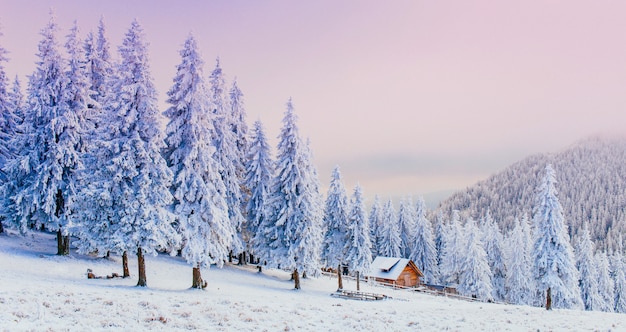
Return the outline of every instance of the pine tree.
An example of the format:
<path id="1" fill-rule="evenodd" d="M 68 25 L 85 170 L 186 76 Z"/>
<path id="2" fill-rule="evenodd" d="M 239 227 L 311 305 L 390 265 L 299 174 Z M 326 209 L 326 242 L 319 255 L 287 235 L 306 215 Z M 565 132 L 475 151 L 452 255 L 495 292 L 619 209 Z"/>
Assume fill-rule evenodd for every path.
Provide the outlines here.
<path id="1" fill-rule="evenodd" d="M 458 285 L 460 281 L 459 277 L 461 270 L 461 251 L 465 246 L 463 241 L 462 228 L 460 224 L 460 217 L 458 211 L 455 210 L 450 221 L 446 226 L 443 232 L 442 245 L 442 250 L 440 254 L 441 259 L 440 264 L 441 281 L 446 285 Z"/>
<path id="2" fill-rule="evenodd" d="M 169 189 L 173 175 L 160 152 L 165 146 L 159 123 L 156 94 L 149 68 L 147 44 L 144 40 L 143 30 L 137 21 L 133 21 L 119 49 L 121 60 L 118 77 L 115 81 L 113 91 L 117 92 L 114 103 L 106 111 L 94 150 L 89 157 L 89 186 L 85 186 L 78 210 L 82 211 L 87 227 L 83 234 L 91 234 L 91 239 L 100 239 L 91 243 L 98 246 L 98 250 L 114 251 L 118 253 L 137 252 L 139 278 L 137 286 L 147 286 L 144 254 L 156 254 L 157 250 L 172 249 L 178 245 L 179 239 L 172 225 L 174 217 L 167 207 L 173 200 Z"/>
<path id="3" fill-rule="evenodd" d="M 487 260 L 490 268 L 492 279 L 493 298 L 497 301 L 502 301 L 506 298 L 505 281 L 507 273 L 504 258 L 504 252 L 502 235 L 498 226 L 491 217 L 491 216 L 488 210 L 481 224 L 482 241 L 484 245 L 485 252 L 487 253 Z"/>
<path id="4" fill-rule="evenodd" d="M 24 128 L 24 140 L 20 147 L 19 155 L 7 167 L 11 183 L 5 194 L 9 195 L 8 210 L 14 223 L 22 230 L 26 229 L 26 223 L 31 222 L 36 226 L 42 226 L 57 233 L 57 255 L 69 255 L 69 233 L 70 223 L 68 207 L 75 197 L 76 179 L 76 172 L 80 167 L 80 160 L 78 155 L 79 133 L 79 120 L 74 108 L 70 107 L 68 98 L 73 95 L 67 91 L 68 81 L 56 36 L 57 27 L 53 15 L 48 23 L 41 32 L 43 38 L 39 44 L 37 68 L 30 78 L 28 99 L 29 105 Z"/>
<path id="5" fill-rule="evenodd" d="M 271 182 L 274 175 L 274 165 L 271 154 L 271 150 L 266 138 L 263 126 L 261 121 L 256 121 L 253 126 L 246 166 L 245 186 L 250 190 L 249 197 L 247 201 L 246 210 L 247 221 L 246 224 L 246 231 L 252 240 L 251 253 L 256 254 L 267 251 L 265 247 L 266 243 L 262 232 L 258 230 L 261 227 L 267 227 L 266 206 L 270 199 L 270 192 Z"/>
<path id="6" fill-rule="evenodd" d="M 398 225 L 400 233 L 401 244 L 400 245 L 400 257 L 404 258 L 408 258 L 413 250 L 413 246 L 415 241 L 415 218 L 416 220 L 415 212 L 410 197 L 400 202 L 398 217 Z"/>
<path id="7" fill-rule="evenodd" d="M 382 208 L 380 202 L 379 196 L 375 195 L 373 203 L 370 210 L 369 217 L 370 234 L 371 246 L 372 257 L 374 258 L 379 255 L 378 249 L 380 245 L 380 227 L 382 224 Z"/>
<path id="8" fill-rule="evenodd" d="M 458 291 L 462 294 L 487 301 L 492 300 L 493 288 L 492 290 L 491 272 L 488 264 L 487 255 L 485 251 L 484 246 L 480 238 L 480 232 L 474 220 L 470 218 L 467 221 L 464 228 L 464 232 L 467 238 L 464 242 L 463 250 L 460 251 L 461 271 L 459 279 Z"/>
<path id="9" fill-rule="evenodd" d="M 415 233 L 413 249 L 410 255 L 410 259 L 419 267 L 424 274 L 424 278 L 427 283 L 435 284 L 438 280 L 438 277 L 437 252 L 436 252 L 432 226 L 430 222 L 426 217 L 426 206 L 424 201 L 421 197 L 417 200 L 416 209 L 416 219 L 414 235 Z"/>
<path id="10" fill-rule="evenodd" d="M 622 243 L 622 239 L 621 235 L 618 235 L 618 243 L 611 257 L 610 262 L 611 273 L 613 278 L 614 287 L 613 304 L 613 310 L 618 313 L 626 313 L 626 264 L 624 261 L 623 248 L 620 244 Z"/>
<path id="11" fill-rule="evenodd" d="M 322 252 L 322 259 L 325 263 L 325 266 L 333 268 L 345 263 L 346 247 L 348 240 L 348 202 L 344 185 L 342 181 L 339 166 L 335 166 L 332 172 L 330 185 L 329 187 L 324 210 L 324 222 L 325 234 Z"/>
<path id="12" fill-rule="evenodd" d="M 213 126 L 215 129 L 212 140 L 216 150 L 215 154 L 220 166 L 219 171 L 224 184 L 225 192 L 221 193 L 225 198 L 228 208 L 228 216 L 237 232 L 233 237 L 231 251 L 235 254 L 240 254 L 243 250 L 243 245 L 241 235 L 241 228 L 244 222 L 244 218 L 242 212 L 243 205 L 242 188 L 243 165 L 240 165 L 241 157 L 238 151 L 237 142 L 237 137 L 234 131 L 233 119 L 230 110 L 229 100 L 226 95 L 225 84 L 225 80 L 219 60 L 217 58 L 216 65 L 209 78 L 209 94 L 212 110 L 210 114 Z"/>
<path id="13" fill-rule="evenodd" d="M 348 214 L 348 240 L 346 243 L 346 258 L 349 270 L 357 273 L 357 290 L 360 290 L 360 284 L 359 280 L 362 273 L 369 271 L 372 259 L 371 254 L 371 245 L 369 235 L 368 221 L 366 217 L 365 207 L 361 188 L 358 184 L 355 188 L 350 201 L 350 210 Z"/>
<path id="14" fill-rule="evenodd" d="M 599 276 L 595 263 L 593 253 L 595 249 L 590 237 L 587 223 L 584 223 L 582 233 L 581 233 L 577 243 L 578 245 L 576 249 L 576 267 L 579 273 L 579 278 L 578 282 L 585 310 L 598 310 L 601 306 L 602 299 L 600 295 L 598 282 Z"/>
<path id="15" fill-rule="evenodd" d="M 24 121 L 24 114 L 25 102 L 19 78 L 16 76 L 13 82 L 12 89 L 8 93 L 8 99 L 9 107 L 13 115 L 14 115 L 15 125 L 13 132 L 18 134 L 22 133 L 20 129 Z M 13 146 L 13 153 L 15 153 L 15 146 Z"/>
<path id="16" fill-rule="evenodd" d="M 384 206 L 382 222 L 379 229 L 379 245 L 378 252 L 380 256 L 389 257 L 400 257 L 400 248 L 401 242 L 399 226 L 392 200 L 390 198 Z"/>
<path id="17" fill-rule="evenodd" d="M 87 75 L 91 88 L 91 96 L 94 102 L 90 106 L 91 113 L 88 117 L 95 127 L 99 126 L 98 122 L 102 116 L 103 108 L 107 107 L 112 96 L 111 86 L 114 81 L 114 64 L 110 52 L 110 45 L 106 33 L 106 29 L 104 21 L 104 17 L 101 17 L 98 27 L 98 31 L 95 37 L 93 33 L 89 33 L 84 45 L 87 71 Z"/>
<path id="18" fill-rule="evenodd" d="M 537 192 L 533 213 L 533 219 L 537 235 L 534 243 L 533 252 L 534 261 L 533 268 L 537 285 L 538 298 L 540 303 L 546 303 L 546 294 L 550 291 L 552 296 L 551 303 L 556 308 L 577 308 L 582 307 L 579 287 L 577 287 L 578 273 L 575 267 L 574 257 L 563 215 L 562 208 L 558 200 L 555 186 L 556 180 L 555 172 L 549 164 L 546 168 L 546 173 Z"/>
<path id="19" fill-rule="evenodd" d="M 319 203 L 319 192 L 316 192 L 317 186 L 315 182 L 309 152 L 299 136 L 296 123 L 297 119 L 290 99 L 283 120 L 283 126 L 280 133 L 276 163 L 276 174 L 271 189 L 271 200 L 267 206 L 268 218 L 267 226 L 260 229 L 263 237 L 268 245 L 268 249 L 266 258 L 269 265 L 293 271 L 294 280 L 296 289 L 300 289 L 299 278 L 299 271 L 305 271 L 311 267 L 319 264 L 319 248 L 321 244 L 321 217 Z"/>
<path id="20" fill-rule="evenodd" d="M 597 252 L 594 258 L 598 275 L 598 288 L 601 299 L 600 304 L 597 310 L 607 312 L 613 312 L 614 306 L 614 282 L 612 278 L 611 279 L 611 274 L 608 256 L 607 256 L 606 252 Z"/>
<path id="21" fill-rule="evenodd" d="M 534 288 L 532 284 L 533 280 L 532 278 L 530 248 L 528 245 L 527 238 L 525 231 L 529 229 L 527 226 L 528 222 L 525 217 L 521 223 L 516 218 L 514 227 L 507 239 L 505 248 L 505 258 L 507 273 L 505 281 L 506 299 L 509 303 L 521 305 L 531 305 L 533 302 L 533 296 Z"/>
<path id="22" fill-rule="evenodd" d="M 228 217 L 228 209 L 225 198 L 218 193 L 225 191 L 218 169 L 218 162 L 214 159 L 215 149 L 211 140 L 212 124 L 209 119 L 210 106 L 207 90 L 204 84 L 203 63 L 194 38 L 190 35 L 180 53 L 182 60 L 178 66 L 173 86 L 168 93 L 170 106 L 165 113 L 169 121 L 166 130 L 166 147 L 164 155 L 174 175 L 172 190 L 174 201 L 173 207 L 185 245 L 180 253 L 193 268 L 192 288 L 205 288 L 201 274 L 201 268 L 208 268 L 212 263 L 221 267 L 228 256 L 235 230 Z"/>
<path id="23" fill-rule="evenodd" d="M 9 53 L 0 44 L 0 184 L 6 182 L 6 176 L 3 170 L 8 160 L 13 158 L 14 151 L 9 140 L 14 136 L 17 122 L 14 108 L 11 104 L 11 98 L 8 84 L 9 82 L 4 67 L 4 63 L 8 61 L 7 54 Z M 0 232 L 2 232 L 2 225 L 0 222 Z M 4 35 L 0 30 L 0 38 Z"/>
<path id="24" fill-rule="evenodd" d="M 435 249 L 437 253 L 437 268 L 439 272 L 441 278 L 443 275 L 441 269 L 440 270 L 441 264 L 441 260 L 443 253 L 445 238 L 445 231 L 446 229 L 445 220 L 441 211 L 439 211 L 436 216 L 434 227 L 434 237 Z"/>

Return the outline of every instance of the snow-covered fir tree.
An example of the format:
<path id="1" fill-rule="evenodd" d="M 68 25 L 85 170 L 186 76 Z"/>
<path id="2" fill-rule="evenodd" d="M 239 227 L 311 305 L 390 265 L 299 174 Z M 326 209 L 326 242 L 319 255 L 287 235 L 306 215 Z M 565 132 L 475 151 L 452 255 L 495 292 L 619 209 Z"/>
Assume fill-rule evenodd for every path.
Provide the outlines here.
<path id="1" fill-rule="evenodd" d="M 372 258 L 370 250 L 371 246 L 368 221 L 366 215 L 361 186 L 357 185 L 354 190 L 350 202 L 350 209 L 348 215 L 348 226 L 347 224 L 348 240 L 346 243 L 346 260 L 350 271 L 357 273 L 357 279 L 364 273 L 370 270 Z M 359 290 L 359 284 L 357 280 L 357 290 Z"/>
<path id="2" fill-rule="evenodd" d="M 231 250 L 234 254 L 240 254 L 243 250 L 243 245 L 241 235 L 241 228 L 245 220 L 242 213 L 243 204 L 242 187 L 244 166 L 240 164 L 242 160 L 237 144 L 237 137 L 233 129 L 233 118 L 231 115 L 230 104 L 226 94 L 225 80 L 219 59 L 217 59 L 215 68 L 212 71 L 209 78 L 209 94 L 212 110 L 210 114 L 214 129 L 215 134 L 212 139 L 216 150 L 215 154 L 220 166 L 219 170 L 226 191 L 221 194 L 225 197 L 228 207 L 229 218 L 238 232 L 233 238 Z"/>
<path id="3" fill-rule="evenodd" d="M 414 208 L 410 197 L 408 197 L 401 201 L 399 206 L 398 217 L 398 226 L 400 233 L 401 244 L 400 245 L 400 257 L 404 258 L 408 258 L 413 250 L 413 246 L 415 241 L 415 221 L 416 217 Z"/>
<path id="4" fill-rule="evenodd" d="M 486 253 L 481 239 L 479 230 L 474 220 L 470 218 L 465 225 L 463 231 L 467 237 L 460 253 L 460 272 L 458 290 L 461 294 L 474 297 L 485 301 L 493 299 L 492 295 L 493 293 L 491 277 L 491 271 L 489 267 Z"/>
<path id="5" fill-rule="evenodd" d="M 346 191 L 342 181 L 339 166 L 335 166 L 332 173 L 324 210 L 324 227 L 325 233 L 322 254 L 322 260 L 326 267 L 336 268 L 340 264 L 346 264 L 345 256 L 348 239 L 348 214 L 349 206 Z"/>
<path id="6" fill-rule="evenodd" d="M 503 241 L 502 234 L 499 227 L 491 217 L 491 216 L 488 210 L 482 221 L 481 226 L 482 241 L 487 255 L 487 260 L 490 268 L 493 293 L 493 299 L 497 301 L 502 301 L 506 298 L 505 281 L 507 273 L 504 258 L 505 256 L 503 246 Z"/>
<path id="7" fill-rule="evenodd" d="M 238 171 L 238 175 L 241 179 L 245 177 L 247 158 L 247 152 L 249 148 L 248 138 L 249 134 L 248 131 L 246 109 L 245 111 L 244 95 L 238 85 L 236 80 L 234 80 L 229 91 L 229 101 L 231 124 L 231 129 L 234 134 L 235 140 L 236 151 L 238 155 L 237 167 L 239 167 Z"/>
<path id="8" fill-rule="evenodd" d="M 451 220 L 446 224 L 442 234 L 442 249 L 440 253 L 440 263 L 439 268 L 441 276 L 441 282 L 445 285 L 458 285 L 460 280 L 459 277 L 460 276 L 462 260 L 461 253 L 465 245 L 463 239 L 462 228 L 458 211 L 454 210 Z"/>
<path id="9" fill-rule="evenodd" d="M 2 170 L 6 164 L 7 160 L 12 159 L 14 152 L 15 152 L 10 142 L 15 133 L 16 126 L 18 122 L 14 112 L 15 112 L 15 108 L 12 106 L 9 87 L 9 81 L 3 64 L 8 61 L 7 55 L 8 51 L 0 45 L 0 184 L 6 180 L 6 175 Z M 0 30 L 0 38 L 3 34 Z M 3 229 L 0 225 L 0 231 Z"/>
<path id="10" fill-rule="evenodd" d="M 56 37 L 57 26 L 51 14 L 50 22 L 41 31 L 42 39 L 39 44 L 37 68 L 30 78 L 28 98 L 28 114 L 25 122 L 29 124 L 23 128 L 25 136 L 20 147 L 19 156 L 7 165 L 12 189 L 8 190 L 10 216 L 14 223 L 21 224 L 20 229 L 24 229 L 27 221 L 57 232 L 58 255 L 69 255 L 69 233 L 70 223 L 68 207 L 76 196 L 76 172 L 80 168 L 79 147 L 79 119 L 74 108 L 67 103 L 72 96 L 68 91 L 68 81 L 63 60 Z"/>
<path id="11" fill-rule="evenodd" d="M 527 218 L 523 218 L 521 222 L 516 219 L 514 228 L 508 236 L 504 248 L 506 266 L 507 272 L 505 282 L 506 301 L 513 304 L 524 305 L 532 305 L 533 301 L 535 288 L 533 282 L 531 267 L 532 263 L 530 253 L 531 248 L 529 245 L 525 231 L 530 229 L 523 224 L 528 224 Z"/>
<path id="12" fill-rule="evenodd" d="M 434 236 L 432 226 L 426 215 L 426 206 L 423 198 L 419 197 L 415 205 L 416 218 L 414 234 L 414 242 L 412 251 L 409 258 L 417 265 L 424 274 L 424 278 L 426 283 L 434 284 L 438 282 L 438 276 L 437 253 L 435 247 Z"/>
<path id="13" fill-rule="evenodd" d="M 598 310 L 602 305 L 603 298 L 600 295 L 598 282 L 599 276 L 596 264 L 595 265 L 594 252 L 595 250 L 593 242 L 591 240 L 589 230 L 586 223 L 584 223 L 582 232 L 580 234 L 577 242 L 577 246 L 575 251 L 576 255 L 576 267 L 579 273 L 579 278 L 578 283 L 585 310 Z"/>
<path id="14" fill-rule="evenodd" d="M 236 231 L 228 218 L 228 209 L 225 198 L 219 193 L 225 190 L 219 171 L 219 166 L 215 157 L 215 148 L 212 144 L 211 135 L 213 125 L 209 118 L 210 105 L 207 91 L 204 81 L 203 63 L 195 39 L 191 36 L 186 40 L 180 53 L 182 61 L 177 67 L 177 71 L 172 88 L 168 92 L 168 102 L 171 106 L 166 110 L 165 115 L 169 120 L 166 130 L 166 147 L 164 155 L 174 175 L 172 190 L 174 198 L 173 208 L 184 243 L 181 254 L 193 268 L 192 288 L 202 288 L 206 286 L 201 277 L 201 268 L 208 268 L 212 263 L 220 267 L 227 258 Z"/>
<path id="15" fill-rule="evenodd" d="M 104 114 L 98 133 L 97 147 L 89 156 L 89 186 L 84 187 L 83 197 L 76 211 L 82 211 L 87 226 L 82 234 L 90 234 L 92 239 L 105 239 L 89 244 L 103 247 L 96 248 L 122 253 L 128 251 L 137 253 L 139 278 L 138 286 L 147 286 L 144 254 L 156 254 L 157 250 L 168 249 L 178 246 L 179 238 L 172 226 L 174 219 L 167 207 L 173 202 L 170 187 L 173 175 L 161 153 L 165 146 L 163 135 L 160 131 L 156 94 L 149 66 L 147 45 L 141 25 L 135 19 L 126 34 L 119 50 L 121 60 L 118 78 L 114 81 L 115 102 Z M 89 247 L 83 242 L 84 251 Z"/>
<path id="16" fill-rule="evenodd" d="M 300 138 L 297 126 L 297 120 L 291 99 L 288 102 L 279 138 L 276 162 L 275 177 L 272 183 L 270 201 L 267 207 L 267 223 L 258 228 L 268 246 L 263 258 L 267 260 L 269 266 L 279 267 L 283 269 L 292 270 L 296 289 L 300 289 L 299 278 L 299 273 L 308 269 L 313 265 L 319 265 L 319 252 L 322 238 L 321 231 L 321 215 L 320 207 L 315 205 L 315 200 L 319 200 L 319 192 L 315 192 L 317 184 L 313 182 L 314 176 L 306 172 L 313 172 L 310 162 L 308 150 Z M 307 259 L 314 259 L 317 252 L 317 261 L 307 261 Z M 319 240 L 319 243 L 310 243 L 311 240 Z"/>
<path id="17" fill-rule="evenodd" d="M 13 82 L 11 90 L 8 93 L 8 99 L 9 107 L 14 117 L 15 122 L 14 133 L 21 133 L 21 127 L 24 121 L 25 104 L 25 100 L 21 86 L 21 83 L 18 76 L 16 76 Z M 15 146 L 13 146 L 14 151 L 15 153 Z"/>
<path id="18" fill-rule="evenodd" d="M 106 35 L 106 28 L 103 16 L 101 17 L 98 27 L 97 36 L 90 32 L 87 37 L 84 44 L 87 71 L 87 75 L 91 85 L 91 95 L 94 102 L 90 107 L 93 114 L 89 114 L 90 121 L 94 122 L 94 126 L 98 126 L 97 121 L 102 117 L 101 113 L 103 108 L 108 106 L 108 102 L 112 97 L 111 87 L 114 80 L 114 64 L 110 50 L 110 44 Z"/>
<path id="19" fill-rule="evenodd" d="M 392 200 L 390 198 L 385 204 L 383 208 L 383 213 L 382 222 L 379 226 L 379 243 L 378 252 L 379 256 L 390 257 L 400 257 L 401 251 L 400 252 L 401 241 L 398 220 Z"/>
<path id="20" fill-rule="evenodd" d="M 445 220 L 441 211 L 437 213 L 435 218 L 434 229 L 434 237 L 435 249 L 437 253 L 437 269 L 439 272 L 440 279 L 443 275 L 440 269 L 441 264 L 441 260 L 444 248 L 445 233 L 446 227 Z"/>
<path id="21" fill-rule="evenodd" d="M 269 220 L 266 216 L 266 207 L 270 199 L 270 194 L 271 182 L 274 175 L 274 165 L 271 153 L 271 149 L 266 138 L 262 122 L 258 119 L 253 126 L 249 146 L 246 168 L 245 186 L 249 189 L 249 196 L 246 205 L 246 214 L 247 220 L 245 230 L 251 240 L 251 245 L 248 249 L 253 254 L 257 254 L 263 251 L 266 245 L 262 232 L 259 232 L 259 227 L 268 225 L 264 222 Z"/>
<path id="22" fill-rule="evenodd" d="M 609 261 L 607 254 L 603 251 L 596 253 L 594 257 L 597 271 L 598 275 L 598 289 L 601 299 L 602 299 L 599 304 L 600 306 L 594 310 L 609 312 L 613 312 L 614 308 L 614 282 L 611 276 Z"/>
<path id="23" fill-rule="evenodd" d="M 383 212 L 379 197 L 378 195 L 375 195 L 368 217 L 370 230 L 370 236 L 372 257 L 374 258 L 379 255 L 378 250 L 380 242 L 380 225 L 382 224 Z"/>
<path id="24" fill-rule="evenodd" d="M 623 243 L 620 238 L 616 247 L 610 258 L 610 267 L 614 285 L 613 304 L 613 311 L 619 313 L 626 313 L 626 265 L 623 254 L 623 247 L 619 244 Z"/>
<path id="25" fill-rule="evenodd" d="M 563 211 L 558 199 L 555 186 L 556 180 L 555 172 L 551 165 L 547 165 L 545 170 L 545 174 L 537 193 L 533 210 L 533 220 L 536 231 L 536 238 L 534 243 L 532 256 L 534 257 L 533 267 L 537 288 L 538 304 L 542 305 L 546 303 L 548 289 L 551 293 L 551 303 L 554 308 L 582 308 L 580 289 L 577 284 L 578 278 L 578 272 L 575 266 L 574 256 L 568 233 L 564 220 Z"/>

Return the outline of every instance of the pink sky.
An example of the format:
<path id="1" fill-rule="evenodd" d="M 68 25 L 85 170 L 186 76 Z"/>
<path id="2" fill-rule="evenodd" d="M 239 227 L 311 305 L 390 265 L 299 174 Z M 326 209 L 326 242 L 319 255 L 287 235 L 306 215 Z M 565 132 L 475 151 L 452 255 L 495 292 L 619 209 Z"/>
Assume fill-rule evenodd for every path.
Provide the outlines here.
<path id="1" fill-rule="evenodd" d="M 179 60 L 178 51 L 191 30 L 199 42 L 209 73 L 218 55 L 228 79 L 236 78 L 245 95 L 249 122 L 262 119 L 271 138 L 277 137 L 286 99 L 293 97 L 302 135 L 311 140 L 322 184 L 327 185 L 333 165 L 340 165 L 348 189 L 360 182 L 368 196 L 429 195 L 434 192 L 462 189 L 533 153 L 555 152 L 594 134 L 621 135 L 626 134 L 626 2 L 616 1 L 302 1 L 81 1 L 1 0 L 0 21 L 4 35 L 0 42 L 11 54 L 6 69 L 11 76 L 18 74 L 25 84 L 25 76 L 33 72 L 39 32 L 48 20 L 49 8 L 54 7 L 62 41 L 75 18 L 84 34 L 95 29 L 100 16 L 104 14 L 110 40 L 116 49 L 134 17 L 143 25 L 150 45 L 152 71 L 162 104 Z"/>

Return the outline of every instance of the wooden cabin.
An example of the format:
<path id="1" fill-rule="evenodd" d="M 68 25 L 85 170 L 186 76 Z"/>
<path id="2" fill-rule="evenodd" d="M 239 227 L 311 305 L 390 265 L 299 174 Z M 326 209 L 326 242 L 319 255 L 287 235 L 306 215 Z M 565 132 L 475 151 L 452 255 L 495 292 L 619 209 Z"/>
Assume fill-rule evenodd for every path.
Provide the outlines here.
<path id="1" fill-rule="evenodd" d="M 391 257 L 385 257 L 379 256 L 372 262 L 370 270 L 365 276 L 380 283 L 387 284 L 392 286 L 409 287 L 416 287 L 422 284 L 421 278 L 424 276 L 414 262 L 408 259 Z"/>

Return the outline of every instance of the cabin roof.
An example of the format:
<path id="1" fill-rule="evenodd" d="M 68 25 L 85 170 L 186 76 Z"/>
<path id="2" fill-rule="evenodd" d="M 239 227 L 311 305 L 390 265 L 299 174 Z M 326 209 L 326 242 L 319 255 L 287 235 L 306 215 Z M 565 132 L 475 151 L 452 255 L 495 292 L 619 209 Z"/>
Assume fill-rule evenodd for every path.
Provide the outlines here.
<path id="1" fill-rule="evenodd" d="M 371 265 L 370 271 L 366 273 L 367 277 L 379 278 L 383 279 L 396 280 L 400 275 L 406 266 L 410 263 L 410 259 L 391 257 L 387 257 L 377 256 Z M 421 271 L 417 270 L 418 275 L 421 274 Z"/>

